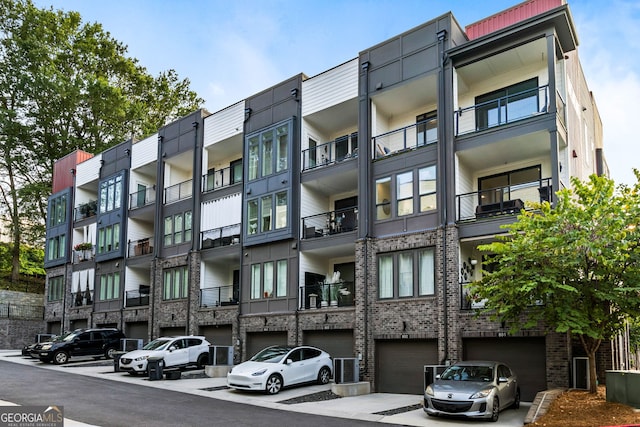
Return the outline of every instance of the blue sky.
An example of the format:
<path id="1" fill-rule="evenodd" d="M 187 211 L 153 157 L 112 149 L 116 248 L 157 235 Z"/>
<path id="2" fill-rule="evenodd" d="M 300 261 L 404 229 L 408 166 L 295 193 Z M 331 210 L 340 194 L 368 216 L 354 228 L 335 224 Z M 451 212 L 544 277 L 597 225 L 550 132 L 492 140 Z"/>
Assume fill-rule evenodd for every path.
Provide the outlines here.
<path id="1" fill-rule="evenodd" d="M 521 0 L 493 0 L 489 2 L 474 0 L 323 0 L 319 1 L 299 0 L 113 0 L 105 1 L 83 0 L 33 0 L 38 7 L 78 11 L 85 22 L 100 22 L 112 36 L 126 45 L 130 56 L 134 57 L 154 75 L 164 70 L 175 69 L 181 78 L 189 78 L 192 87 L 205 101 L 205 107 L 213 113 L 301 72 L 312 76 L 356 57 L 360 51 L 449 11 L 463 27 L 519 3 Z M 640 103 L 640 0 L 568 0 L 569 6 L 577 29 L 579 44 L 578 49 L 587 81 L 595 97 L 604 126 L 605 154 L 614 182 L 632 185 L 635 181 L 631 168 L 640 168 L 640 139 L 634 130 L 639 120 L 635 106 Z"/>

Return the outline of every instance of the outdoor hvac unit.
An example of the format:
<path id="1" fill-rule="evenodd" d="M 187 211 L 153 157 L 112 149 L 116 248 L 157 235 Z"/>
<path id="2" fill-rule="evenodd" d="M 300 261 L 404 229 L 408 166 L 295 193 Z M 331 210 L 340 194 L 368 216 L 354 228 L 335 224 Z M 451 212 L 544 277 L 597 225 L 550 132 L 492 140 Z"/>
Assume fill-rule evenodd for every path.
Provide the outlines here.
<path id="1" fill-rule="evenodd" d="M 573 389 L 589 389 L 589 364 L 588 357 L 573 357 Z"/>
<path id="2" fill-rule="evenodd" d="M 336 384 L 345 383 L 353 383 L 359 381 L 359 360 L 356 358 L 334 358 L 334 381 Z"/>
<path id="3" fill-rule="evenodd" d="M 445 365 L 424 365 L 424 384 L 423 389 L 426 389 L 427 386 L 435 381 L 437 375 L 441 374 L 448 367 Z"/>
<path id="4" fill-rule="evenodd" d="M 121 339 L 121 349 L 126 352 L 137 350 L 142 348 L 143 346 L 143 340 L 141 339 Z"/>
<path id="5" fill-rule="evenodd" d="M 234 351 L 232 346 L 209 346 L 209 365 L 218 366 L 229 366 L 233 365 L 233 356 Z"/>

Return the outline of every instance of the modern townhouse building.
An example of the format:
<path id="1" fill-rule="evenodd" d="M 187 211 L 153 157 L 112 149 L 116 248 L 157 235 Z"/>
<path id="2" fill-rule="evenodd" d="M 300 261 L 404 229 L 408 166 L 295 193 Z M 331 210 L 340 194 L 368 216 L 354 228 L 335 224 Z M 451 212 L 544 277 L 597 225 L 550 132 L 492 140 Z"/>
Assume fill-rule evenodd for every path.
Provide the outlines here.
<path id="1" fill-rule="evenodd" d="M 511 335 L 503 325 L 476 314 L 481 303 L 472 299 L 466 288 L 491 266 L 476 247 L 490 241 L 532 201 L 555 201 L 555 191 L 570 185 L 570 177 L 586 178 L 591 173 L 607 174 L 599 115 L 579 63 L 577 33 L 567 4 L 561 0 L 530 0 L 462 29 L 450 12 L 359 53 L 357 57 L 315 76 L 297 75 L 214 114 L 201 110 L 159 129 L 158 133 L 140 141 L 128 141 L 97 155 L 76 151 L 56 164 L 47 228 L 47 318 L 49 333 L 86 326 L 116 326 L 129 336 L 146 340 L 162 335 L 199 334 L 218 345 L 233 345 L 238 363 L 271 344 L 309 344 L 321 347 L 335 357 L 358 357 L 362 376 L 377 392 L 422 393 L 424 365 L 440 365 L 463 359 L 498 359 L 511 364 L 520 376 L 524 401 L 545 388 L 574 386 L 574 374 L 585 374 L 574 362 L 584 355 L 568 336 L 548 332 L 545 326 Z M 599 367 L 610 369 L 622 356 L 603 345 Z"/>

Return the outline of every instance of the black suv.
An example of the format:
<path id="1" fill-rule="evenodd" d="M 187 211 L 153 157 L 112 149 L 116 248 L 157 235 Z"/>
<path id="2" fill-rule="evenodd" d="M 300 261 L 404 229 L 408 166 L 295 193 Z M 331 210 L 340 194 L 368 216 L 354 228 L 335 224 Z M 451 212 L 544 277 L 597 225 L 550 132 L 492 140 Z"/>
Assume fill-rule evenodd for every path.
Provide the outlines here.
<path id="1" fill-rule="evenodd" d="M 56 364 L 65 364 L 71 357 L 84 356 L 91 356 L 95 358 L 99 358 L 103 356 L 107 358 L 112 358 L 113 354 L 120 346 L 120 342 L 125 336 L 122 332 L 114 328 L 103 328 L 99 329 L 79 329 L 61 336 L 51 342 L 45 343 L 40 348 L 38 357 L 43 362 L 49 363 L 53 361 Z"/>

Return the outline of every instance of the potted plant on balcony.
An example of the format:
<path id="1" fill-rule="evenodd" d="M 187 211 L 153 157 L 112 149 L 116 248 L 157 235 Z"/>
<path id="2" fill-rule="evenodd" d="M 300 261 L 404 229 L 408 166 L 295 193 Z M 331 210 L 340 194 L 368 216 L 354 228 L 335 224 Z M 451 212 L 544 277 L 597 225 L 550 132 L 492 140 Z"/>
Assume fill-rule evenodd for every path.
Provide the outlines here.
<path id="1" fill-rule="evenodd" d="M 93 245 L 89 242 L 85 242 L 77 244 L 73 247 L 76 252 L 80 261 L 85 260 L 87 260 L 91 258 L 91 251 L 93 247 Z"/>
<path id="2" fill-rule="evenodd" d="M 324 283 L 322 289 L 323 292 L 321 305 L 324 307 L 328 305 L 333 306 L 338 306 L 338 298 L 339 292 L 341 287 L 344 282 L 340 277 L 340 272 L 336 271 L 331 275 L 326 275 Z M 329 305 L 326 301 L 330 301 Z"/>

